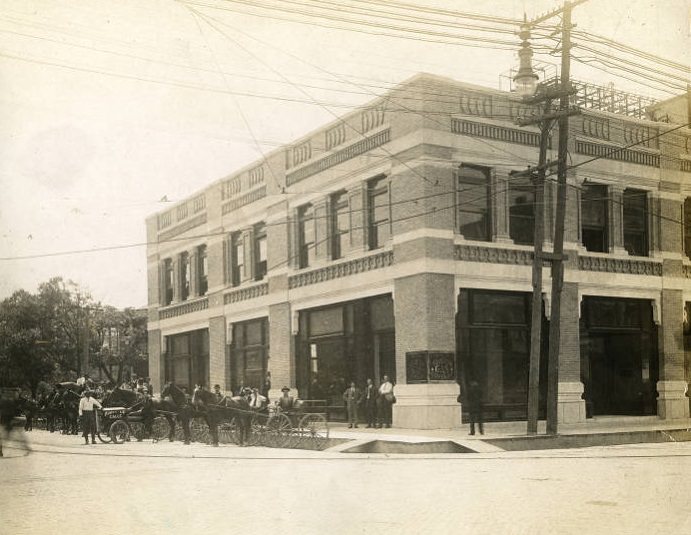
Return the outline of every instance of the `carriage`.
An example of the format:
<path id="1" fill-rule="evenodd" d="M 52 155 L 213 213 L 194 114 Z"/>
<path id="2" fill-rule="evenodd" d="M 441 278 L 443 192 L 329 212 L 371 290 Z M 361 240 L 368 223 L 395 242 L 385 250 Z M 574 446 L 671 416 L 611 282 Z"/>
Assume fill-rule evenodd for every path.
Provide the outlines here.
<path id="1" fill-rule="evenodd" d="M 136 405 L 132 407 L 104 407 L 96 411 L 96 430 L 99 440 L 104 443 L 111 443 L 120 444 L 130 440 L 133 436 L 137 441 L 141 441 L 148 435 L 155 442 L 169 436 L 170 428 L 167 417 L 174 416 L 157 413 L 151 420 L 150 429 L 147 429 L 146 421 L 139 407 Z"/>
<path id="2" fill-rule="evenodd" d="M 243 417 L 249 419 L 247 444 L 251 446 L 263 446 L 281 448 L 323 449 L 328 442 L 329 428 L 325 410 L 318 402 L 302 401 L 292 410 L 286 411 L 272 405 L 260 410 L 243 411 L 237 408 L 219 408 L 218 433 L 219 442 L 240 444 L 239 435 Z M 205 424 L 203 417 L 197 416 L 191 422 L 192 439 L 202 442 L 208 442 L 208 428 Z"/>

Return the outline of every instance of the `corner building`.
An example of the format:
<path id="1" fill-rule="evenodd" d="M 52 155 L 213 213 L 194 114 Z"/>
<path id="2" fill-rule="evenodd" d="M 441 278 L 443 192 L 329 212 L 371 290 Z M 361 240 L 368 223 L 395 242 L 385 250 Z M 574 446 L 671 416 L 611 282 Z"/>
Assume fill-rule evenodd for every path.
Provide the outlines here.
<path id="1" fill-rule="evenodd" d="M 336 406 L 347 383 L 390 377 L 395 383 L 394 426 L 416 428 L 447 428 L 461 425 L 462 407 L 456 398 L 471 378 L 483 387 L 489 420 L 526 418 L 535 196 L 530 181 L 509 176 L 537 160 L 539 133 L 535 127 L 518 128 L 514 118 L 536 112 L 512 94 L 419 74 L 373 102 L 236 172 L 148 220 L 149 371 L 157 390 L 166 379 L 190 388 L 198 381 L 235 391 L 241 385 L 266 388 L 274 399 L 285 384 L 302 399 L 323 399 Z M 565 249 L 568 255 L 562 298 L 563 313 L 559 373 L 559 417 L 562 422 L 583 422 L 592 415 L 655 415 L 664 419 L 689 417 L 689 360 L 685 345 L 691 298 L 691 132 L 676 125 L 587 108 L 571 121 Z M 544 269 L 542 388 L 545 392 L 550 273 Z M 548 180 L 545 211 L 546 251 L 554 233 L 555 184 Z M 549 159 L 556 159 L 556 126 L 550 142 Z"/>

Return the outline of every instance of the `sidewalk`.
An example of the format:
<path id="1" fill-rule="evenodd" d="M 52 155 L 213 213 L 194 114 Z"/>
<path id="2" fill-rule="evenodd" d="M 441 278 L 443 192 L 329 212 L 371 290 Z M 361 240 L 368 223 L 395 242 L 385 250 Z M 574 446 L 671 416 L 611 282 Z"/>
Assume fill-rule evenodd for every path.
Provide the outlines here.
<path id="1" fill-rule="evenodd" d="M 556 449 L 562 450 L 632 444 L 691 441 L 691 419 L 666 421 L 653 417 L 599 417 L 577 425 L 561 425 L 557 437 L 545 436 L 545 422 L 541 420 L 537 436 L 526 436 L 526 421 L 486 423 L 484 435 L 469 436 L 467 424 L 460 428 L 428 430 L 412 429 L 367 429 L 362 426 L 356 429 L 348 429 L 345 423 L 331 423 L 329 435 L 330 439 L 346 439 L 322 451 L 299 449 L 258 447 L 242 448 L 230 444 L 216 449 L 198 442 L 186 447 L 180 442 L 162 441 L 153 445 L 150 441 L 128 443 L 119 445 L 105 444 L 85 446 L 81 436 L 54 434 L 38 430 L 25 435 L 32 449 L 53 453 L 166 457 L 245 458 L 326 458 L 368 456 L 372 454 L 424 453 L 443 457 L 453 453 L 458 446 L 468 449 L 468 453 L 456 452 L 463 456 L 470 454 L 511 456 L 530 451 Z M 15 440 L 10 441 L 15 447 L 19 445 Z"/>

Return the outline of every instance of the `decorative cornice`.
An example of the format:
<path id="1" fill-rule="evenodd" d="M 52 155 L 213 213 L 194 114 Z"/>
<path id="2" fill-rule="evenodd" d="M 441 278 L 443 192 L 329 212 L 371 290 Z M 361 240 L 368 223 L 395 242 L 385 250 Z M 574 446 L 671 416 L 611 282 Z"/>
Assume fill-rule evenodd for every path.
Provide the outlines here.
<path id="1" fill-rule="evenodd" d="M 658 276 L 662 276 L 662 263 L 657 261 L 649 260 L 644 260 L 613 258 L 602 256 L 595 256 L 579 255 L 579 269 L 585 271 L 591 271 L 637 275 Z"/>
<path id="2" fill-rule="evenodd" d="M 533 146 L 539 146 L 540 140 L 540 134 L 533 132 L 489 124 L 465 120 L 463 119 L 452 118 L 451 125 L 451 131 L 456 134 L 492 139 L 505 142 Z"/>
<path id="3" fill-rule="evenodd" d="M 533 252 L 529 250 L 511 249 L 478 246 L 474 245 L 457 245 L 455 247 L 455 259 L 461 261 L 477 262 L 499 264 L 522 265 L 532 265 L 533 261 Z"/>
<path id="4" fill-rule="evenodd" d="M 207 214 L 204 212 L 166 231 L 159 233 L 158 240 L 159 242 L 167 240 L 175 236 L 207 222 Z"/>
<path id="5" fill-rule="evenodd" d="M 390 129 L 386 129 L 350 145 L 334 153 L 324 157 L 310 164 L 304 166 L 287 175 L 286 180 L 287 185 L 290 186 L 313 175 L 367 152 L 390 141 Z"/>
<path id="6" fill-rule="evenodd" d="M 289 277 L 289 288 L 292 289 L 361 273 L 390 266 L 393 264 L 393 251 L 385 251 L 378 254 L 368 256 L 332 265 L 306 272 L 297 274 Z"/>
<path id="7" fill-rule="evenodd" d="M 237 302 L 256 298 L 261 296 L 268 295 L 269 287 L 268 283 L 262 283 L 232 291 L 224 295 L 224 304 L 229 304 Z"/>
<path id="8" fill-rule="evenodd" d="M 159 309 L 159 315 L 161 320 L 175 317 L 203 310 L 208 309 L 208 297 L 204 297 L 192 301 L 188 301 Z"/>
<path id="9" fill-rule="evenodd" d="M 576 140 L 576 152 L 580 154 L 621 161 L 654 167 L 659 167 L 660 163 L 660 158 L 659 154 L 650 152 L 628 149 L 615 146 L 591 142 L 580 140 Z"/>
<path id="10" fill-rule="evenodd" d="M 266 197 L 266 185 L 251 191 L 242 196 L 227 202 L 222 205 L 222 214 L 224 215 L 237 209 L 260 199 Z"/>

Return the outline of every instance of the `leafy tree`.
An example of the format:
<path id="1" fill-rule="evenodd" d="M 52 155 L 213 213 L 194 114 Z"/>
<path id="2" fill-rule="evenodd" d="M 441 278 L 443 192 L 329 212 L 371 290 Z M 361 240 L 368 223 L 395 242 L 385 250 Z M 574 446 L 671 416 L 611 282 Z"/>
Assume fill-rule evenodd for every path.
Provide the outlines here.
<path id="1" fill-rule="evenodd" d="M 90 371 L 89 365 L 96 366 L 113 382 L 121 381 L 125 368 L 140 366 L 147 359 L 146 351 L 147 337 L 145 312 L 132 309 L 120 310 L 95 302 L 73 282 L 56 277 L 40 285 L 36 294 L 31 294 L 21 289 L 0 303 L 0 386 L 29 386 L 34 396 L 40 382 L 73 379 L 80 373 Z M 117 333 L 117 344 L 106 344 L 106 337 L 111 331 Z M 88 343 L 90 363 L 84 362 L 84 348 Z"/>
<path id="2" fill-rule="evenodd" d="M 29 387 L 35 396 L 39 382 L 50 377 L 56 372 L 57 360 L 53 349 L 47 340 L 45 326 L 50 323 L 38 298 L 21 289 L 0 303 L 0 385 L 24 385 Z"/>

